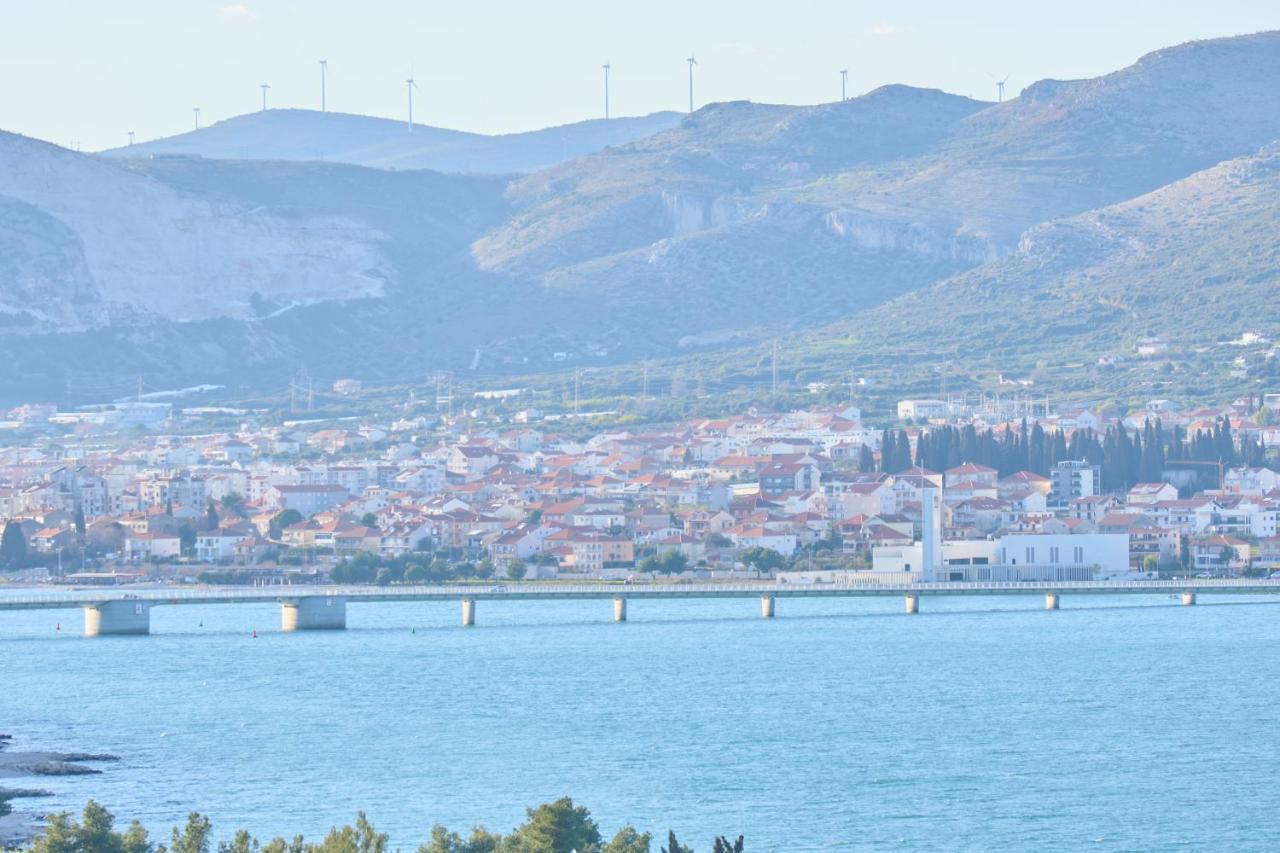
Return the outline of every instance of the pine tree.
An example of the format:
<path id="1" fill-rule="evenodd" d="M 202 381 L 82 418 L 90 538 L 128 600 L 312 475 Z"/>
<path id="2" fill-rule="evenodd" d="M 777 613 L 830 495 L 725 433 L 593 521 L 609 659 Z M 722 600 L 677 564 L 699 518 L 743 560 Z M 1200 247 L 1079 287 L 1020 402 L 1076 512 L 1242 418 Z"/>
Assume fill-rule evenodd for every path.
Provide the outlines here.
<path id="1" fill-rule="evenodd" d="M 6 524 L 0 538 L 0 566 L 8 568 L 18 568 L 25 564 L 27 551 L 25 537 L 20 525 L 11 518 Z"/>

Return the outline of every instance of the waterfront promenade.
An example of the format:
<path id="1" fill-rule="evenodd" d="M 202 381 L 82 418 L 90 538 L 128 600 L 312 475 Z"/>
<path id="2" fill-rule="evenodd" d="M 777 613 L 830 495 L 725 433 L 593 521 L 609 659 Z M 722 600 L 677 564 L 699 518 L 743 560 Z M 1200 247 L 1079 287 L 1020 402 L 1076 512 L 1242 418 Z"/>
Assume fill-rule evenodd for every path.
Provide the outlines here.
<path id="1" fill-rule="evenodd" d="M 626 621 L 628 601 L 667 599 L 759 598 L 762 618 L 774 618 L 777 598 L 898 596 L 903 599 L 906 614 L 919 614 L 921 598 L 931 596 L 1043 595 L 1046 610 L 1057 610 L 1063 595 L 1174 595 L 1185 605 L 1193 605 L 1203 595 L 1280 595 L 1280 580 L 1220 579 L 1124 581 L 869 583 L 811 583 L 756 582 L 748 583 L 595 584 L 523 583 L 480 585 L 206 587 L 138 590 L 86 589 L 0 594 L 0 610 L 83 609 L 86 636 L 150 633 L 150 610 L 156 606 L 209 605 L 279 602 L 283 631 L 346 628 L 346 607 L 352 603 L 384 603 L 402 601 L 459 601 L 463 626 L 474 626 L 478 601 L 595 599 L 612 601 L 612 620 Z"/>

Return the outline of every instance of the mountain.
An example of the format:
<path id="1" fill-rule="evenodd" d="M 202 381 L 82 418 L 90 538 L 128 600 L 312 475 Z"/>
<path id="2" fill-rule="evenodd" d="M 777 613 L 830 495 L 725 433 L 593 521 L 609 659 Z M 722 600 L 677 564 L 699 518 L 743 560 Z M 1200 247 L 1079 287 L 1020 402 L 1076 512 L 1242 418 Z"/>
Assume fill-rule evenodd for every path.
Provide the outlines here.
<path id="1" fill-rule="evenodd" d="M 1081 347 L 1115 347 L 1141 329 L 1197 336 L 1201 294 L 1228 293 L 1244 307 L 1234 323 L 1271 315 L 1260 294 L 1269 286 L 1273 142 L 1280 139 L 1280 32 L 1169 47 L 1097 80 L 1039 81 L 1005 103 L 990 104 L 935 91 L 893 85 L 845 102 L 803 107 L 740 102 L 710 105 L 657 132 L 523 175 L 454 175 L 333 163 L 203 157 L 83 156 L 7 134 L 0 140 L 0 354 L 12 367 L 0 398 L 52 385 L 70 399 L 148 375 L 155 384 L 223 382 L 248 389 L 278 383 L 304 364 L 316 374 L 412 383 L 438 369 L 493 375 L 604 366 L 684 353 L 727 374 L 760 356 L 742 345 L 783 336 L 809 376 L 878 363 L 886 380 L 900 382 L 909 366 L 942 356 L 994 373 L 1079 357 Z M 331 121 L 334 116 L 269 110 L 241 125 L 295 119 Z"/>
<path id="2" fill-rule="evenodd" d="M 606 291 L 633 313 L 636 298 L 708 308 L 720 328 L 745 332 L 765 321 L 800 321 L 857 311 L 1011 252 L 1027 227 L 1138 196 L 1225 159 L 1251 152 L 1280 136 L 1280 33 L 1189 44 L 1151 54 L 1129 68 L 1094 80 L 1038 82 L 1012 100 L 994 106 L 931 91 L 890 86 L 849 102 L 802 108 L 736 103 L 705 107 L 671 131 L 522 178 L 507 193 L 517 213 L 505 224 L 476 243 L 475 255 L 480 268 L 531 277 L 549 286 L 582 293 Z M 697 310 L 674 318 L 684 335 L 709 319 Z"/>
<path id="3" fill-rule="evenodd" d="M 427 169 L 449 173 L 502 174 L 531 172 L 613 146 L 622 145 L 673 127 L 681 120 L 677 112 L 660 112 L 645 116 L 590 120 L 523 133 L 486 135 L 415 124 L 411 134 L 403 122 L 360 115 L 293 109 L 274 109 L 238 116 L 183 134 L 101 152 L 106 156 L 128 158 L 181 155 L 230 160 L 324 161 L 388 169 Z"/>

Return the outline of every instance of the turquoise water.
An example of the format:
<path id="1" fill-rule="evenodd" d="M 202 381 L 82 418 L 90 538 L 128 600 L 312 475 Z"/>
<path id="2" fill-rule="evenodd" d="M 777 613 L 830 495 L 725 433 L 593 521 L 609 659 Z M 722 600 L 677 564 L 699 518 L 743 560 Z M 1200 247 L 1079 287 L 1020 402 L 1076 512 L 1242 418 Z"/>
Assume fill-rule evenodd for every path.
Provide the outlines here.
<path id="1" fill-rule="evenodd" d="M 778 619 L 760 620 L 757 600 L 630 602 L 628 624 L 610 624 L 611 602 L 479 602 L 475 629 L 461 629 L 457 603 L 352 604 L 348 631 L 281 634 L 276 605 L 156 607 L 150 637 L 83 639 L 78 611 L 0 612 L 0 730 L 16 735 L 15 748 L 110 751 L 124 758 L 100 776 L 41 781 L 57 793 L 48 806 L 75 809 L 92 795 L 117 813 L 164 832 L 193 808 L 210 814 L 221 836 L 245 826 L 259 836 L 321 832 L 364 809 L 397 848 L 413 850 L 437 821 L 463 831 L 477 822 L 504 831 L 521 821 L 524 807 L 568 793 L 589 807 L 608 835 L 625 822 L 664 836 L 668 827 L 703 852 L 714 834 L 745 834 L 750 851 L 905 849 L 1269 850 L 1280 836 L 1280 658 L 1280 606 L 1250 602 L 1178 606 L 1168 598 L 1063 597 L 1063 610 L 1046 614 L 1040 597 L 1018 598 L 923 598 L 920 616 L 904 616 L 898 599 L 778 600 Z"/>

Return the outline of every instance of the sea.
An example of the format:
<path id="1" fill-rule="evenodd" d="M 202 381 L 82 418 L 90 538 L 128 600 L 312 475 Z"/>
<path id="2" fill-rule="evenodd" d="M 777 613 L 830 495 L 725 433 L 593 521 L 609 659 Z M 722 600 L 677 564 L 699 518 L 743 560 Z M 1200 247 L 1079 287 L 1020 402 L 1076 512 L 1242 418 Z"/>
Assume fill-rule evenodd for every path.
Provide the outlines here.
<path id="1" fill-rule="evenodd" d="M 54 797 L 17 806 L 77 811 L 93 797 L 126 822 L 136 818 L 162 838 L 192 810 L 211 816 L 219 839 L 245 827 L 259 838 L 302 833 L 312 839 L 364 812 L 396 850 L 414 850 L 438 823 L 465 834 L 476 824 L 505 833 L 525 819 L 525 808 L 567 795 L 588 808 L 607 838 L 625 824 L 708 851 L 715 835 L 745 836 L 747 851 L 896 850 L 1276 850 L 1280 833 L 1280 607 L 1270 600 L 1202 598 L 1191 608 L 1168 596 L 1063 596 L 1061 610 L 1046 612 L 1041 597 L 925 597 L 919 615 L 905 615 L 899 598 L 778 599 L 776 619 L 762 620 L 756 599 L 630 601 L 627 623 L 613 624 L 610 601 L 479 601 L 476 627 L 462 628 L 458 603 L 352 603 L 346 631 L 282 633 L 277 604 L 156 607 L 150 636 L 84 638 L 79 610 L 0 612 L 0 730 L 15 735 L 11 750 L 104 751 L 120 756 L 98 775 L 7 782 L 51 788 Z"/>

